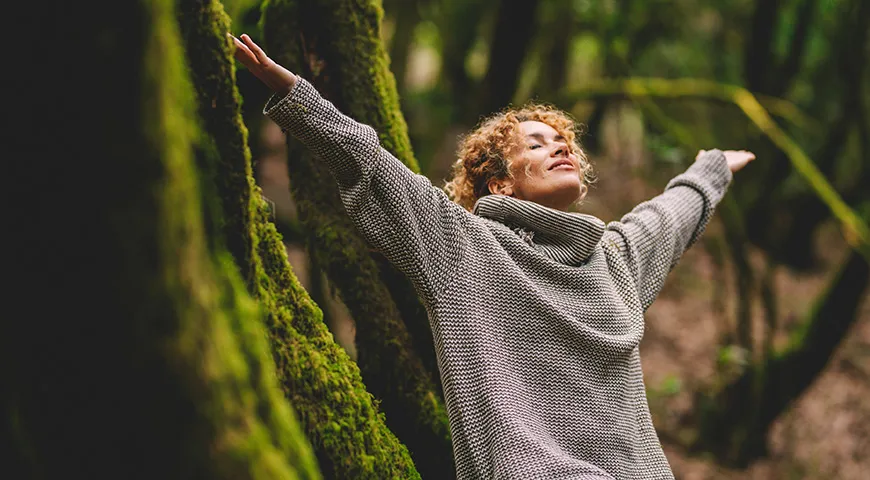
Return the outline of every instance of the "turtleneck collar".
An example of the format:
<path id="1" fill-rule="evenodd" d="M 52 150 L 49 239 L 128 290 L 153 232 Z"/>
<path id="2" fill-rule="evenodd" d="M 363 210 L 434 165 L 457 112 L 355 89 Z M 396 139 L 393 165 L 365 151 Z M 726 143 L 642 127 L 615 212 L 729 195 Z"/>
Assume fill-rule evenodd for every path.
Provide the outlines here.
<path id="1" fill-rule="evenodd" d="M 482 197 L 475 204 L 473 213 L 483 217 L 498 221 L 514 229 L 518 229 L 522 238 L 544 255 L 551 259 L 567 265 L 579 265 L 588 259 L 603 236 L 605 225 L 603 221 L 591 215 L 565 212 L 547 207 L 533 202 L 514 198 L 509 196 L 492 194 Z"/>

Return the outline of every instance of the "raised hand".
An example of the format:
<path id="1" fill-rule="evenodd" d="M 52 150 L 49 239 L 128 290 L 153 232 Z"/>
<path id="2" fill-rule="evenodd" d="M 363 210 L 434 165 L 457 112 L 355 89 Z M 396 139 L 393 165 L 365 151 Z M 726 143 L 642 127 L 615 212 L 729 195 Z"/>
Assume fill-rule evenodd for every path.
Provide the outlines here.
<path id="1" fill-rule="evenodd" d="M 297 76 L 268 57 L 262 49 L 246 34 L 242 34 L 240 39 L 228 33 L 233 40 L 236 48 L 234 56 L 275 93 L 285 95 L 290 91 L 297 81 Z"/>
<path id="2" fill-rule="evenodd" d="M 754 153 L 743 150 L 738 151 L 730 150 L 725 150 L 724 153 L 728 166 L 732 173 L 739 171 L 751 161 L 756 158 Z M 702 156 L 707 151 L 702 150 L 696 155 L 696 160 Z"/>

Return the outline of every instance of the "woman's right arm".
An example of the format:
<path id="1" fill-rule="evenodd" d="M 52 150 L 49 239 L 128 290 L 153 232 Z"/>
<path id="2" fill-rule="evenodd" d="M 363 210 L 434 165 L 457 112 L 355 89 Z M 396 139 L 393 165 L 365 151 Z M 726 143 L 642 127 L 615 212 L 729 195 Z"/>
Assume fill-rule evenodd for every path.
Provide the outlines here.
<path id="1" fill-rule="evenodd" d="M 446 287 L 457 271 L 464 246 L 464 224 L 470 214 L 450 200 L 424 176 L 415 174 L 381 146 L 376 132 L 371 127 L 359 123 L 341 113 L 333 104 L 322 98 L 311 84 L 271 62 L 270 68 L 281 69 L 292 77 L 280 72 L 263 81 L 277 93 L 266 105 L 265 113 L 285 131 L 292 134 L 328 165 L 338 184 L 342 202 L 353 221 L 366 240 L 381 252 L 414 282 L 420 294 L 429 302 Z M 269 58 L 261 51 L 257 54 L 250 46 L 257 47 L 244 35 L 245 46 L 255 57 Z"/>

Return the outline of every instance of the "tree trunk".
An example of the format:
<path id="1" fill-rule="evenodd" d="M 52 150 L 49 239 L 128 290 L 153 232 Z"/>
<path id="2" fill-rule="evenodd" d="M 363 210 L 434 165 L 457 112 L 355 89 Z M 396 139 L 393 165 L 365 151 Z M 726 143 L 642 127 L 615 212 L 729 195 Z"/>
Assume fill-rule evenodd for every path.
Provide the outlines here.
<path id="1" fill-rule="evenodd" d="M 830 67 L 823 70 L 837 72 L 842 80 L 836 90 L 841 92 L 841 106 L 836 117 L 829 120 L 824 142 L 818 147 L 814 156 L 822 173 L 831 179 L 849 151 L 849 137 L 858 126 L 865 109 L 862 99 L 862 87 L 867 81 L 867 43 L 870 26 L 870 2 L 855 2 L 849 8 L 845 8 L 840 26 L 841 32 L 831 56 Z M 780 188 L 761 198 L 768 203 L 752 210 L 754 224 L 768 227 L 763 232 L 777 258 L 795 268 L 808 269 L 815 265 L 817 258 L 812 246 L 813 233 L 821 223 L 830 217 L 830 211 L 818 197 L 811 192 L 795 195 L 784 194 Z M 783 157 L 775 173 L 766 177 L 767 185 L 783 182 L 791 171 Z M 843 184 L 844 197 L 849 197 L 851 193 L 857 193 L 862 199 L 870 199 L 865 185 L 856 182 L 852 184 L 852 192 Z"/>
<path id="2" fill-rule="evenodd" d="M 519 83 L 520 68 L 530 45 L 536 22 L 539 0 L 527 0 L 523 2 L 502 1 L 499 6 L 494 35 L 491 44 L 488 69 L 479 90 L 480 100 L 478 113 L 488 114 L 506 107 L 511 101 Z"/>
<path id="3" fill-rule="evenodd" d="M 295 277 L 288 262 L 284 245 L 269 218 L 265 203 L 253 181 L 245 128 L 241 119 L 231 46 L 225 34 L 229 29 L 228 19 L 216 0 L 180 0 L 179 11 L 192 73 L 197 89 L 200 116 L 213 151 L 202 156 L 201 162 L 213 176 L 206 183 L 214 183 L 221 202 L 217 224 L 223 227 L 219 233 L 231 247 L 238 267 L 248 274 L 250 291 L 260 302 L 267 315 L 266 321 L 280 380 L 286 395 L 296 407 L 326 478 L 418 478 L 406 449 L 387 428 L 361 378 L 357 366 L 335 342 L 322 320 L 322 314 Z"/>
<path id="4" fill-rule="evenodd" d="M 837 347 L 857 318 L 857 311 L 870 281 L 870 266 L 859 253 L 851 251 L 839 272 L 835 276 L 787 347 L 771 356 L 765 364 L 751 364 L 744 373 L 719 391 L 699 396 L 700 432 L 696 448 L 713 452 L 721 462 L 743 467 L 766 453 L 767 432 L 775 419 L 812 384 L 827 364 Z"/>
<path id="5" fill-rule="evenodd" d="M 42 198 L 61 212 L 52 223 L 31 210 L 15 218 L 21 235 L 14 239 L 18 265 L 5 271 L 17 285 L 10 312 L 33 312 L 32 319 L 4 323 L 2 334 L 5 376 L 3 400 L 4 432 L 11 433 L 17 478 L 319 478 L 314 458 L 287 402 L 280 395 L 256 305 L 251 301 L 225 252 L 209 245 L 205 237 L 196 169 L 192 156 L 194 110 L 171 1 L 63 5 L 52 13 L 65 21 L 49 33 L 58 68 L 65 72 L 63 86 L 44 98 L 33 97 L 37 113 L 65 123 L 23 168 L 19 188 L 28 193 L 35 182 L 46 187 Z"/>
<path id="6" fill-rule="evenodd" d="M 390 66 L 395 78 L 398 92 L 401 96 L 405 96 L 406 75 L 410 49 L 413 43 L 415 30 L 420 20 L 420 16 L 418 0 L 400 0 L 394 3 L 395 11 L 395 28 L 389 51 Z"/>
<path id="7" fill-rule="evenodd" d="M 458 111 L 451 112 L 451 117 L 471 124 L 475 122 L 481 112 L 477 111 L 474 99 L 476 85 L 468 75 L 466 69 L 466 61 L 478 37 L 480 26 L 487 8 L 491 7 L 494 0 L 443 0 L 437 22 L 443 44 L 442 51 L 442 73 L 440 77 L 441 86 L 448 97 L 453 99 L 450 103 L 458 107 Z"/>
<path id="8" fill-rule="evenodd" d="M 747 89 L 753 92 L 764 93 L 769 93 L 770 76 L 768 72 L 773 59 L 773 43 L 777 17 L 781 4 L 781 0 L 757 0 L 756 2 L 744 55 L 744 73 Z"/>
<path id="9" fill-rule="evenodd" d="M 544 12 L 546 18 L 541 27 L 544 31 L 551 32 L 548 36 L 546 43 L 540 54 L 544 61 L 541 67 L 541 73 L 538 77 L 532 96 L 547 101 L 554 101 L 565 88 L 567 81 L 567 70 L 572 43 L 576 30 L 576 25 L 574 21 L 574 6 L 568 2 L 555 2 L 541 5 L 548 8 Z"/>
<path id="10" fill-rule="evenodd" d="M 423 352 L 433 352 L 428 320 L 425 316 L 402 318 L 396 304 L 417 299 L 414 290 L 402 275 L 390 275 L 397 283 L 385 284 L 368 246 L 360 237 L 340 202 L 335 182 L 323 163 L 304 150 L 294 139 L 288 139 L 289 150 L 288 163 L 292 190 L 303 224 L 314 234 L 319 260 L 350 311 L 357 325 L 358 362 L 367 386 L 382 403 L 388 425 L 408 447 L 422 475 L 428 478 L 449 478 L 454 474 L 447 416 L 431 375 L 414 350 L 412 338 L 429 345 Z M 313 3 L 286 1 L 269 1 L 265 6 L 263 25 L 267 50 L 278 62 L 312 81 L 324 95 L 351 117 L 374 128 L 379 133 L 381 144 L 413 170 L 417 170 L 387 59 L 379 38 L 381 9 L 375 1 L 355 2 L 340 0 Z"/>

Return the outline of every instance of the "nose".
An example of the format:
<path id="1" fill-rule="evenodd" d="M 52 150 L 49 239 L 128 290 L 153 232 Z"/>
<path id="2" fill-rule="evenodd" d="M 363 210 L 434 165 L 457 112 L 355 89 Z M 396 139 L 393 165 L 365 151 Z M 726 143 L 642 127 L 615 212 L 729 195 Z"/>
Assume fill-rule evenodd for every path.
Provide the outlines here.
<path id="1" fill-rule="evenodd" d="M 551 151 L 551 156 L 554 157 L 564 156 L 566 157 L 569 155 L 570 151 L 566 143 L 559 142 L 556 146 L 552 152 Z"/>

